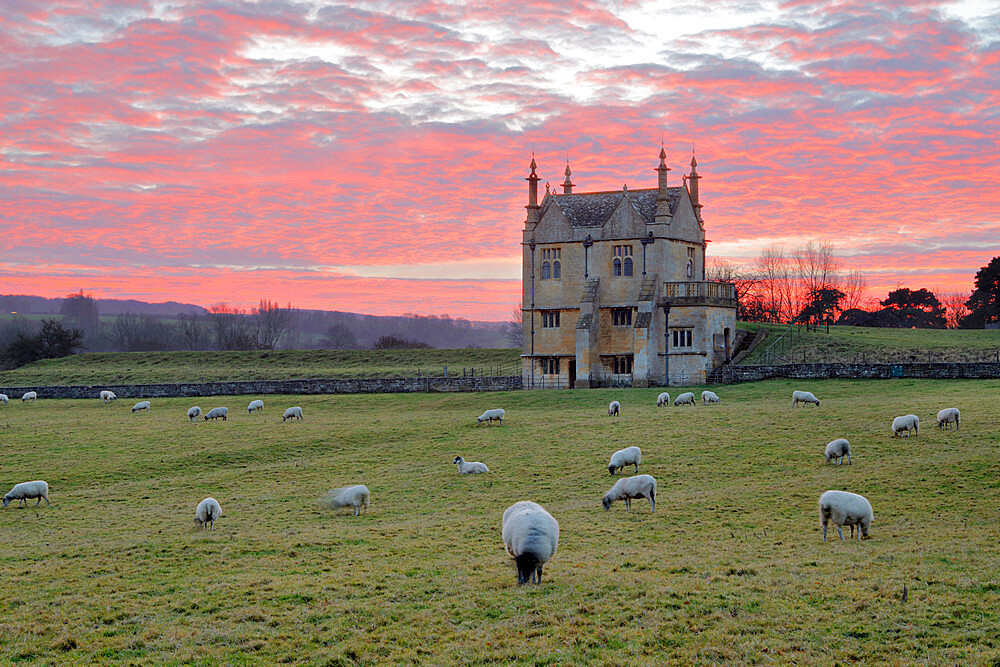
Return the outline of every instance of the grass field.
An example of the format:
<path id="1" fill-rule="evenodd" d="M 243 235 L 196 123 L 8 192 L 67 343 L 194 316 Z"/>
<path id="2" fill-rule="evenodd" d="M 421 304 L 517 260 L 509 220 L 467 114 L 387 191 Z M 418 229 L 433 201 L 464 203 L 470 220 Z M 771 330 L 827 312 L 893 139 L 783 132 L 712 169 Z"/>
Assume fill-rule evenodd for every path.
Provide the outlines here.
<path id="1" fill-rule="evenodd" d="M 0 372 L 0 385 L 33 385 L 198 382 L 265 379 L 276 380 L 309 378 L 408 377 L 422 374 L 441 375 L 446 364 L 450 375 L 461 375 L 464 367 L 479 374 L 500 371 L 508 376 L 520 373 L 520 349 L 430 349 L 425 350 L 330 350 L 162 352 L 82 354 L 36 362 L 13 370 Z"/>
<path id="2" fill-rule="evenodd" d="M 154 399 L 152 413 L 132 415 L 127 404 L 49 399 L 0 407 L 0 484 L 46 478 L 54 505 L 0 511 L 0 664 L 154 663 L 261 664 L 488 663 L 563 664 L 922 662 L 932 664 L 995 664 L 1000 657 L 1000 557 L 996 530 L 1000 488 L 1000 381 L 811 381 L 822 407 L 790 408 L 791 382 L 775 381 L 719 388 L 721 407 L 655 408 L 656 389 L 450 394 L 265 397 L 265 414 L 247 416 L 248 396 L 200 401 L 204 409 L 227 404 L 234 414 L 228 422 L 190 424 L 184 414 L 195 399 Z M 560 544 L 540 587 L 519 588 L 500 538 L 500 514 L 510 503 L 529 498 L 545 505 L 561 523 Z M 830 487 L 863 493 L 875 507 L 871 541 L 822 543 L 815 500 Z M 612 450 L 634 444 L 643 447 L 642 471 L 660 480 L 656 514 L 644 502 L 603 512 L 599 499 L 612 482 L 605 467 Z M 365 482 L 372 490 L 372 507 L 365 518 L 320 508 L 316 501 L 329 487 Z M 192 522 L 195 504 L 209 494 L 220 500 L 224 513 L 214 532 L 199 531 Z M 823 464 L 824 444 L 837 436 L 851 439 L 855 464 L 841 467 Z M 890 438 L 892 416 L 916 412 L 925 426 L 915 440 Z M 962 430 L 944 433 L 931 426 L 937 409 L 953 404 L 963 410 Z M 450 462 L 457 453 L 490 465 L 490 475 L 461 477 Z M 508 426 L 474 428 L 475 415 L 493 405 L 507 408 Z M 306 421 L 282 424 L 279 414 L 287 405 L 302 405 Z M 622 401 L 622 417 L 606 417 L 611 398 Z"/>
<path id="3" fill-rule="evenodd" d="M 813 332 L 801 327 L 796 335 L 788 338 L 785 344 L 780 344 L 771 350 L 792 362 L 839 362 L 902 363 L 936 361 L 962 362 L 993 361 L 1000 359 L 1000 330 L 901 329 L 839 326 L 831 326 L 828 333 L 824 326 Z M 765 363 L 764 351 L 789 326 L 741 322 L 738 327 L 756 332 L 759 328 L 768 328 L 772 333 L 756 350 L 743 360 L 744 364 Z"/>

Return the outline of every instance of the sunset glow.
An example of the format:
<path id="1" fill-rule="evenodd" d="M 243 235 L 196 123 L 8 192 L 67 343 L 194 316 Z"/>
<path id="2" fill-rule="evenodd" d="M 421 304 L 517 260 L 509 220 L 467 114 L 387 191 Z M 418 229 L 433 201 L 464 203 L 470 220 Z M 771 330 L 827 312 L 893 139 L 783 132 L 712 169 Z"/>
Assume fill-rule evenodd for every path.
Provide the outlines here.
<path id="1" fill-rule="evenodd" d="M 0 293 L 59 296 L 82 289 L 99 297 L 248 305 L 264 298 L 301 307 L 383 314 L 441 313 L 481 320 L 505 320 L 520 297 L 520 231 L 524 218 L 526 168 L 534 150 L 541 177 L 556 186 L 569 157 L 578 191 L 653 187 L 661 135 L 675 185 L 696 150 L 710 255 L 746 262 L 769 243 L 833 242 L 847 267 L 864 271 L 875 296 L 898 285 L 970 292 L 974 275 L 1000 248 L 1000 14 L 990 2 L 663 2 L 365 2 L 353 7 L 312 2 L 12 0 L 0 7 Z"/>

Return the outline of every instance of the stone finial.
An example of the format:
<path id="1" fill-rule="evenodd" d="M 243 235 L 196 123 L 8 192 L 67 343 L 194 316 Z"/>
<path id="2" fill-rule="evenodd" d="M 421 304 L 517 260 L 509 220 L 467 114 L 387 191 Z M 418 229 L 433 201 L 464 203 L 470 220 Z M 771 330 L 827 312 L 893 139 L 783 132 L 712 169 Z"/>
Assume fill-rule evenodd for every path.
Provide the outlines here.
<path id="1" fill-rule="evenodd" d="M 533 156 L 530 165 L 531 172 L 525 180 L 528 181 L 529 188 L 528 195 L 527 215 L 525 225 L 533 229 L 534 225 L 538 223 L 539 219 L 538 188 L 538 183 L 540 179 L 536 172 L 537 165 Z"/>
<path id="2" fill-rule="evenodd" d="M 563 189 L 563 194 L 567 195 L 572 193 L 572 189 L 574 185 L 571 180 L 571 171 L 568 161 L 567 163 L 565 173 L 565 180 L 562 185 Z"/>
<path id="3" fill-rule="evenodd" d="M 689 194 L 699 222 L 702 222 L 701 213 L 701 205 L 699 199 L 699 189 L 698 182 L 701 177 L 696 171 L 697 162 L 693 153 L 690 164 L 691 170 L 687 177 L 686 182 Z"/>
<path id="4" fill-rule="evenodd" d="M 661 150 L 659 153 L 659 165 L 656 169 L 658 176 L 657 206 L 653 224 L 669 224 L 673 218 L 670 209 L 670 200 L 668 190 L 668 173 L 671 169 L 666 165 L 665 161 L 666 155 L 665 150 L 661 145 Z"/>

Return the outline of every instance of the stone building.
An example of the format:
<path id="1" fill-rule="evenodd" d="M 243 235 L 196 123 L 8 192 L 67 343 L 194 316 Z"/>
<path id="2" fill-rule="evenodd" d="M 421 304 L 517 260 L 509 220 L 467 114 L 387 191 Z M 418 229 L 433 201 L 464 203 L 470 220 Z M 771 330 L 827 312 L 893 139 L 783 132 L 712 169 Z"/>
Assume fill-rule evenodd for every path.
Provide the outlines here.
<path id="1" fill-rule="evenodd" d="M 704 383 L 707 372 L 730 359 L 736 328 L 734 287 L 729 283 L 705 282 L 705 235 L 695 158 L 681 186 L 668 187 L 665 150 L 660 149 L 657 188 L 576 193 L 568 163 L 561 194 L 547 189 L 543 200 L 538 203 L 538 176 L 533 158 L 528 183 L 528 202 L 523 234 L 523 330 L 522 371 L 525 388 L 674 385 Z"/>

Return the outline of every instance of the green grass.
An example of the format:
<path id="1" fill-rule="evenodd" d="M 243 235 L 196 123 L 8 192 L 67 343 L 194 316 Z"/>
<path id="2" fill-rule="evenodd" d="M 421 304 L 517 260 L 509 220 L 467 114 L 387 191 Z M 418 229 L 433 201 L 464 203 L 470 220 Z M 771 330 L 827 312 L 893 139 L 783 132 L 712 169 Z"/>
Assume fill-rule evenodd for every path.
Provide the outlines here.
<path id="1" fill-rule="evenodd" d="M 265 414 L 251 417 L 243 411 L 250 397 L 154 400 L 152 413 L 132 415 L 126 402 L 50 400 L 0 407 L 0 481 L 6 485 L 39 477 L 50 482 L 53 507 L 0 510 L 0 663 L 310 664 L 487 663 L 553 664 L 866 663 L 990 664 L 1000 658 L 1000 561 L 995 532 L 1000 492 L 1000 381 L 810 381 L 823 407 L 790 408 L 791 382 L 775 381 L 720 388 L 721 407 L 655 408 L 657 389 L 451 394 L 265 397 Z M 501 511 L 520 498 L 540 501 L 560 520 L 561 540 L 540 587 L 516 588 L 514 569 L 501 544 Z M 634 443 L 644 449 L 641 471 L 659 478 L 659 502 L 653 515 L 645 504 L 601 510 L 600 496 L 612 484 L 605 467 L 611 450 Z M 815 499 L 830 487 L 863 493 L 875 507 L 871 541 L 822 543 Z M 372 489 L 372 507 L 365 518 L 319 508 L 316 501 L 329 487 L 361 482 Z M 192 521 L 195 504 L 209 494 L 220 500 L 224 513 L 214 532 L 198 531 Z M 231 406 L 229 422 L 188 424 L 184 411 L 194 403 Z M 892 439 L 888 428 L 893 415 L 916 412 L 925 424 L 918 439 Z M 835 436 L 852 440 L 854 466 L 824 465 L 822 449 Z M 934 412 L 952 404 L 963 409 L 962 430 L 943 433 L 932 427 Z M 490 465 L 490 475 L 461 477 L 450 462 L 457 453 Z M 495 405 L 507 408 L 507 427 L 472 427 L 476 414 Z M 283 424 L 278 416 L 287 405 L 302 405 L 306 421 Z M 622 417 L 608 419 L 605 407 L 613 397 L 623 402 Z"/>
<path id="2" fill-rule="evenodd" d="M 196 382 L 267 379 L 272 380 L 309 378 L 406 377 L 422 374 L 441 375 L 446 364 L 449 375 L 462 374 L 464 367 L 477 373 L 500 371 L 508 376 L 520 373 L 520 349 L 467 349 L 457 350 L 431 349 L 427 350 L 335 350 L 152 352 L 142 353 L 92 353 L 36 362 L 13 370 L 0 372 L 0 384 L 13 386 L 32 385 Z"/>
<path id="3" fill-rule="evenodd" d="M 883 363 L 997 361 L 1000 350 L 1000 330 L 967 330 L 907 329 L 831 326 L 828 333 L 824 326 L 813 332 L 797 326 L 795 335 L 778 344 L 772 351 L 793 362 L 850 362 Z M 743 360 L 744 364 L 766 363 L 764 352 L 789 326 L 740 322 L 738 327 L 754 332 L 763 327 L 772 332 L 755 351 Z"/>

